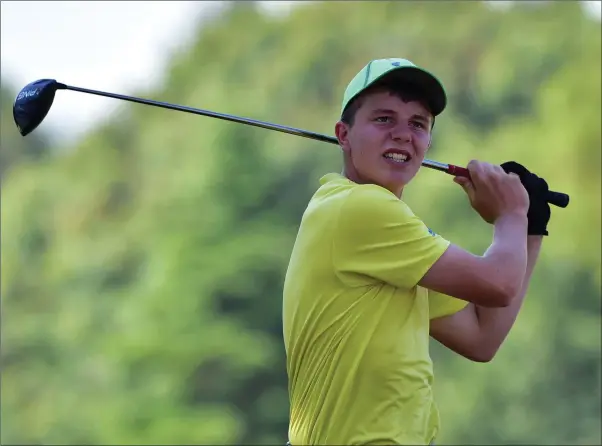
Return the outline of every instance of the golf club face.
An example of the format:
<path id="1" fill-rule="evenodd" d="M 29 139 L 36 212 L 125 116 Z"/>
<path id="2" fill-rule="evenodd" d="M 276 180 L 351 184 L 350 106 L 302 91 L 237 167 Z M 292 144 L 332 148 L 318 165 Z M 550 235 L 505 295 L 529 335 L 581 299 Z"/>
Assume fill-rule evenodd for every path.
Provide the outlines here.
<path id="1" fill-rule="evenodd" d="M 13 115 L 15 123 L 21 135 L 25 136 L 33 131 L 43 120 L 46 116 L 52 105 L 56 90 L 62 86 L 53 79 L 40 79 L 25 86 L 19 93 L 16 98 L 13 108 Z"/>

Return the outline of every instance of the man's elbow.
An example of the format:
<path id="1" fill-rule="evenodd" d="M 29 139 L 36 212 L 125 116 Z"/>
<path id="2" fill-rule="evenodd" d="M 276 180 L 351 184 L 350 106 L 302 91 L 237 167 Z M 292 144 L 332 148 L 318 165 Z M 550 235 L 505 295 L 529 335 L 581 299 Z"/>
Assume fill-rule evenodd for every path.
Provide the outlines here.
<path id="1" fill-rule="evenodd" d="M 465 355 L 467 359 L 474 362 L 481 363 L 488 363 L 492 361 L 495 357 L 499 348 L 499 347 L 494 348 L 487 346 L 477 349 L 469 354 L 470 355 Z"/>

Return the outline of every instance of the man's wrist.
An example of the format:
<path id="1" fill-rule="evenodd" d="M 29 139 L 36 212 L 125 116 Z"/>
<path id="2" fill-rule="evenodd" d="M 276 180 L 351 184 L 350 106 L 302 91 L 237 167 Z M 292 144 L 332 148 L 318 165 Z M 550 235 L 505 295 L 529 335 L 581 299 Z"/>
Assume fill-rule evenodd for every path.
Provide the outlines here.
<path id="1" fill-rule="evenodd" d="M 504 245 L 512 251 L 516 249 L 519 246 L 526 246 L 528 218 L 524 213 L 517 212 L 501 215 L 494 223 L 494 243 L 500 243 Z"/>
<path id="2" fill-rule="evenodd" d="M 509 224 L 512 225 L 523 225 L 527 228 L 529 220 L 526 212 L 518 211 L 515 212 L 507 213 L 499 216 L 494 222 L 494 226 L 501 226 Z"/>

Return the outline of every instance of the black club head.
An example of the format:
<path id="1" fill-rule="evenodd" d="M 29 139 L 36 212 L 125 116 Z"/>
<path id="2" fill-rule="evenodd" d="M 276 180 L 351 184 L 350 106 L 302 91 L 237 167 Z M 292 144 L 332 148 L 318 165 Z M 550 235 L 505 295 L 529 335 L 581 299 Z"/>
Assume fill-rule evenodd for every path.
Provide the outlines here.
<path id="1" fill-rule="evenodd" d="M 57 89 L 65 88 L 65 85 L 59 83 L 52 79 L 41 79 L 26 85 L 18 94 L 13 107 L 13 115 L 15 123 L 21 135 L 25 136 L 30 133 L 43 121 L 51 107 L 54 99 L 55 93 Z"/>

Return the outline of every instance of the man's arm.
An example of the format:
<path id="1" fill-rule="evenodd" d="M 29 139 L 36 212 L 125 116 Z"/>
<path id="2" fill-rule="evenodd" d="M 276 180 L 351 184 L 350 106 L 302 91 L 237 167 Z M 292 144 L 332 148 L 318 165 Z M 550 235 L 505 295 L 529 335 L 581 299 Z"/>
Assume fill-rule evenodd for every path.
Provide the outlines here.
<path id="1" fill-rule="evenodd" d="M 515 297 L 520 291 L 527 265 L 527 215 L 515 214 L 508 214 L 499 218 L 494 224 L 494 240 L 483 256 L 476 256 L 454 245 L 450 245 L 440 258 L 434 263 L 418 283 L 421 287 L 485 307 L 505 307 L 511 304 Z"/>
<path id="2" fill-rule="evenodd" d="M 353 189 L 342 203 L 337 216 L 337 235 L 332 244 L 332 256 L 339 279 L 351 287 L 384 282 L 399 288 L 410 289 L 416 285 L 484 307 L 507 307 L 519 292 L 525 275 L 527 259 L 528 196 L 518 176 L 506 174 L 501 168 L 482 163 L 472 162 L 469 166 L 473 183 L 463 185 L 469 190 L 472 206 L 484 220 L 494 226 L 493 242 L 483 256 L 475 255 L 428 231 L 424 223 L 413 214 L 406 204 L 380 186 L 364 185 Z"/>
<path id="3" fill-rule="evenodd" d="M 432 320 L 430 326 L 431 336 L 439 342 L 457 353 L 473 361 L 486 362 L 492 359 L 506 338 L 515 321 L 524 300 L 530 281 L 534 267 L 538 258 L 542 242 L 542 236 L 527 236 L 527 264 L 526 273 L 519 293 L 511 302 L 509 306 L 502 308 L 487 308 L 474 304 L 470 304 L 465 308 L 457 313 Z"/>
<path id="4" fill-rule="evenodd" d="M 392 194 L 377 186 L 365 185 L 356 188 L 345 198 L 338 216 L 339 225 L 332 245 L 333 253 L 332 257 L 339 279 L 350 286 L 364 286 L 376 283 L 386 283 L 398 288 L 411 289 L 419 285 L 445 295 L 487 307 L 506 307 L 519 291 L 526 270 L 527 254 L 526 242 L 527 226 L 526 212 L 519 210 L 508 210 L 495 220 L 493 242 L 484 255 L 475 255 L 430 232 L 423 222 L 412 213 L 408 206 Z"/>

